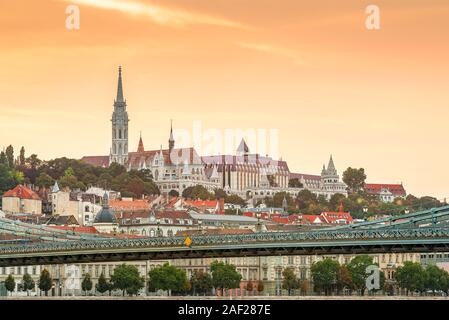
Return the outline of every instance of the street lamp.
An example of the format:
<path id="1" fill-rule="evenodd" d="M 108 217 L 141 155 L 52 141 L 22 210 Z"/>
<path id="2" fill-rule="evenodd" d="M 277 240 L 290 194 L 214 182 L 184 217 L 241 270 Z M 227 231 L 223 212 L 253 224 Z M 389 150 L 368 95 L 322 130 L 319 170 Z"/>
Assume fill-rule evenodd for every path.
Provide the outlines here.
<path id="1" fill-rule="evenodd" d="M 261 232 L 261 222 L 260 224 L 261 213 L 259 212 L 256 213 L 257 221 L 257 232 Z"/>
<path id="2" fill-rule="evenodd" d="M 201 220 L 199 220 L 198 223 L 199 228 L 200 232 L 200 234 L 203 234 L 202 225 L 203 221 Z"/>
<path id="3" fill-rule="evenodd" d="M 410 211 L 407 207 L 404 211 L 405 215 L 406 214 L 410 213 Z"/>
<path id="4" fill-rule="evenodd" d="M 160 237 L 161 237 L 161 235 L 160 222 L 161 222 L 159 218 L 156 220 L 157 224 L 157 236 Z"/>
<path id="5" fill-rule="evenodd" d="M 363 212 L 366 213 L 368 212 L 368 207 L 366 206 L 363 207 Z"/>

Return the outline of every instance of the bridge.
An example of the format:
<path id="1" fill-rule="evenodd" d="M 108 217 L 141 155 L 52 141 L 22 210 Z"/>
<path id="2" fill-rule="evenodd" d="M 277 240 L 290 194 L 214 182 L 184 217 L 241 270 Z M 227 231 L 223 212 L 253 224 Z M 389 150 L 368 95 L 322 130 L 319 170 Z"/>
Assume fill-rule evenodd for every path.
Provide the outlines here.
<path id="1" fill-rule="evenodd" d="M 45 226 L 38 226 L 0 218 L 0 232 L 32 239 L 35 241 L 19 244 L 8 244 L 0 245 L 0 266 L 14 266 L 64 264 L 95 262 L 177 259 L 211 257 L 262 256 L 284 255 L 367 254 L 396 252 L 397 253 L 412 252 L 418 253 L 435 252 L 449 252 L 449 205 L 409 214 L 366 222 L 308 231 L 288 232 L 264 232 L 240 235 L 200 235 L 191 237 L 191 243 L 187 245 L 184 237 L 153 237 L 120 239 L 99 235 L 87 235 L 65 230 L 58 230 Z"/>

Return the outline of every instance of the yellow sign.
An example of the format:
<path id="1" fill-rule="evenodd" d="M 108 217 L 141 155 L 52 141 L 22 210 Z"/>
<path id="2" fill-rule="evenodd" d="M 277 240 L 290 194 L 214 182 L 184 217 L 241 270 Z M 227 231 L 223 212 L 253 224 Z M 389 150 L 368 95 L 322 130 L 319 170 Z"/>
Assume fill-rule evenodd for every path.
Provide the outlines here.
<path id="1" fill-rule="evenodd" d="M 184 242 L 184 243 L 186 246 L 190 246 L 192 242 L 191 238 L 189 237 L 187 237 Z"/>

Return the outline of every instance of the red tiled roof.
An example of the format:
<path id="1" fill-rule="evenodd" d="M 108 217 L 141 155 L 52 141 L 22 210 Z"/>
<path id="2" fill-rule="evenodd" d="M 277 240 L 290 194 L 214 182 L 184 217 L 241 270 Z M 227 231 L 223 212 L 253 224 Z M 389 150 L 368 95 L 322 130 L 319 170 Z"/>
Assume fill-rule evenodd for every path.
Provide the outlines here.
<path id="1" fill-rule="evenodd" d="M 365 183 L 364 188 L 367 193 L 375 194 L 379 194 L 380 193 L 382 189 L 386 189 L 396 196 L 406 196 L 406 192 L 402 184 L 373 184 L 369 183 L 371 184 L 366 184 Z"/>
<path id="2" fill-rule="evenodd" d="M 255 233 L 250 229 L 224 229 L 218 228 L 220 229 L 211 229 L 195 230 L 191 230 L 177 231 L 176 236 L 184 236 L 196 235 L 201 233 L 215 235 L 237 234 L 248 234 Z"/>
<path id="3" fill-rule="evenodd" d="M 108 167 L 109 165 L 109 156 L 85 156 L 81 158 L 81 161 L 88 164 L 99 167 Z"/>
<path id="4" fill-rule="evenodd" d="M 306 220 L 310 223 L 312 224 L 315 223 L 324 222 L 324 220 L 322 216 L 318 215 L 301 215 L 297 217 L 302 220 Z M 318 222 L 317 220 L 318 218 Z"/>
<path id="5" fill-rule="evenodd" d="M 192 164 L 201 164 L 201 159 L 193 147 L 190 148 L 174 148 L 171 153 L 168 149 L 163 149 L 162 153 L 165 165 L 176 164 L 185 164 L 183 163 Z M 141 163 L 145 162 L 152 161 L 155 156 L 159 154 L 161 150 L 147 150 L 149 151 L 137 152 L 128 152 L 128 161 L 127 165 L 133 167 L 139 167 Z"/>
<path id="6" fill-rule="evenodd" d="M 21 199 L 40 200 L 42 199 L 35 192 L 28 188 L 22 185 L 17 185 L 16 187 L 8 191 L 3 194 L 3 197 L 17 197 Z"/>
<path id="7" fill-rule="evenodd" d="M 321 216 L 324 220 L 326 223 L 333 224 L 338 222 L 338 220 L 344 220 L 346 224 L 349 224 L 353 219 L 349 212 L 323 212 L 322 211 Z"/>
<path id="8" fill-rule="evenodd" d="M 270 220 L 277 223 L 287 224 L 289 223 L 289 219 L 286 217 L 274 217 Z"/>
<path id="9" fill-rule="evenodd" d="M 117 211 L 129 211 L 150 210 L 150 205 L 148 201 L 141 199 L 143 200 L 122 201 L 124 200 L 109 200 L 109 205 L 112 210 Z"/>
<path id="10" fill-rule="evenodd" d="M 62 230 L 67 230 L 74 231 L 80 233 L 90 233 L 90 234 L 94 233 L 98 233 L 98 232 L 95 227 L 91 226 L 85 226 L 75 227 L 73 228 L 69 226 L 59 225 L 61 226 L 48 226 L 48 227 L 57 229 Z"/>

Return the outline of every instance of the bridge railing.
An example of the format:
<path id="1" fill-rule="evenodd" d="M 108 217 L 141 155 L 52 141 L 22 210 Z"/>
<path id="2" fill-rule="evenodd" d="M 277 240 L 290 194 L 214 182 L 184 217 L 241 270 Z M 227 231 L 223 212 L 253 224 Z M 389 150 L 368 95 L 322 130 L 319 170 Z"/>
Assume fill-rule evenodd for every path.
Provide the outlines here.
<path id="1" fill-rule="evenodd" d="M 223 245 L 249 245 L 257 243 L 261 243 L 272 244 L 284 242 L 323 242 L 330 241 L 335 242 L 349 240 L 353 241 L 362 240 L 385 240 L 424 239 L 449 238 L 449 228 L 429 228 L 401 229 L 348 230 L 336 230 L 332 231 L 324 230 L 309 232 L 260 233 L 240 235 L 207 235 L 191 236 L 192 243 L 189 247 L 196 248 L 204 248 L 215 247 Z M 0 256 L 10 254 L 49 252 L 61 252 L 80 251 L 121 249 L 162 248 L 172 247 L 177 248 L 186 248 L 184 237 L 171 237 L 169 238 L 148 238 L 126 239 L 91 240 L 63 242 L 57 243 L 37 243 L 21 245 L 14 245 L 0 246 Z"/>

